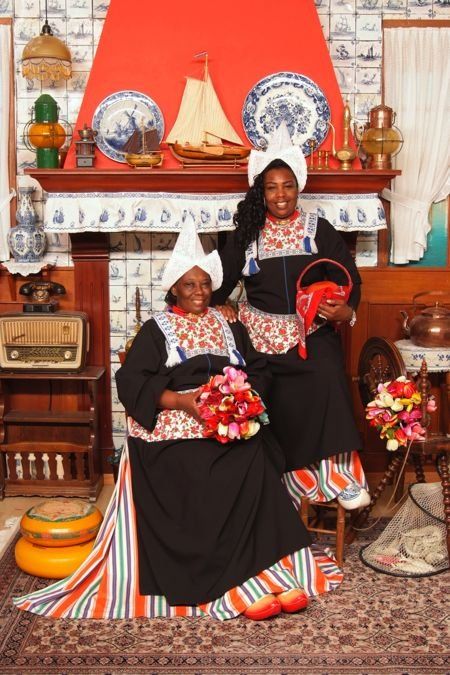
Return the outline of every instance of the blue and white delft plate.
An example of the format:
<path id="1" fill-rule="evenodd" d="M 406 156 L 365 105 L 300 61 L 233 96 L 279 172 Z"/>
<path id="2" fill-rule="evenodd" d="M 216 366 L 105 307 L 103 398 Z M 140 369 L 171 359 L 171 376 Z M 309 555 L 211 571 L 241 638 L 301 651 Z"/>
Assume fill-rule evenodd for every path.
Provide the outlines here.
<path id="1" fill-rule="evenodd" d="M 96 141 L 98 148 L 108 157 L 116 161 L 126 163 L 125 154 L 122 150 L 123 146 L 134 132 L 144 126 L 146 130 L 156 129 L 160 143 L 164 134 L 164 121 L 162 113 L 157 104 L 148 96 L 142 93 L 134 91 L 119 91 L 108 96 L 99 104 L 93 116 L 92 127 L 97 132 Z"/>
<path id="2" fill-rule="evenodd" d="M 329 105 L 324 93 L 314 81 L 303 75 L 292 72 L 279 72 L 267 76 L 254 85 L 245 99 L 242 112 L 242 121 L 245 132 L 249 140 L 255 147 L 265 149 L 272 134 L 283 120 L 286 122 L 292 141 L 296 145 L 300 145 L 305 156 L 309 156 L 311 149 L 308 140 L 314 139 L 315 143 L 314 149 L 317 149 L 327 136 L 331 114 Z"/>

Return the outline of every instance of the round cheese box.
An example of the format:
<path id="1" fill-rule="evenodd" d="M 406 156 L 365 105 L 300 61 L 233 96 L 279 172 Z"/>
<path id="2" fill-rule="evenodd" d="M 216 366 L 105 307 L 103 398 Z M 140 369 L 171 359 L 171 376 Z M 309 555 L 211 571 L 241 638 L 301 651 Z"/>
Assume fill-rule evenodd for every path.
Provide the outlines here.
<path id="1" fill-rule="evenodd" d="M 61 498 L 54 498 L 40 503 L 29 509 L 21 519 L 20 529 L 24 539 L 32 543 L 47 547 L 64 547 L 83 543 L 95 539 L 102 520 L 102 514 L 95 506 L 79 499 Z"/>
<path id="2" fill-rule="evenodd" d="M 31 575 L 52 579 L 61 579 L 66 577 L 75 572 L 92 550 L 94 543 L 93 539 L 78 545 L 59 547 L 52 547 L 40 546 L 32 543 L 22 536 L 18 541 L 15 547 L 15 557 L 16 563 L 20 569 Z"/>

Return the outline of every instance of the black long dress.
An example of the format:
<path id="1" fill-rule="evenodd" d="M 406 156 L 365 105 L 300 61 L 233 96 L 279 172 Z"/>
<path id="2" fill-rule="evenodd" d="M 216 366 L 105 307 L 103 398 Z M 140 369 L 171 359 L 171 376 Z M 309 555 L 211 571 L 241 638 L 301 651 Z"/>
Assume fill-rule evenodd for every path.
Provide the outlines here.
<path id="1" fill-rule="evenodd" d="M 354 421 L 351 398 L 346 379 L 343 354 L 340 338 L 333 326 L 327 323 L 306 338 L 308 356 L 306 360 L 300 359 L 296 346 L 283 353 L 265 353 L 274 378 L 268 401 L 272 430 L 283 449 L 286 459 L 286 471 L 293 471 L 338 453 L 356 450 L 361 447 L 361 440 Z M 300 233 L 295 254 L 281 250 L 262 258 L 258 247 L 257 263 L 261 271 L 243 277 L 242 271 L 246 262 L 246 251 L 237 243 L 236 232 L 230 233 L 220 254 L 224 270 L 223 286 L 213 294 L 212 304 L 223 304 L 235 287 L 239 279 L 244 278 L 248 303 L 257 310 L 274 315 L 295 316 L 296 283 L 301 272 L 312 261 L 325 257 L 342 263 L 350 273 L 354 285 L 348 303 L 355 309 L 359 303 L 361 280 L 353 259 L 343 239 L 327 220 L 318 218 L 314 239 L 317 252 L 309 252 Z M 348 284 L 344 272 L 325 262 L 309 271 L 302 282 L 306 285 L 326 278 L 341 284 Z"/>
<path id="2" fill-rule="evenodd" d="M 212 600 L 267 568 L 283 557 L 309 545 L 309 538 L 280 480 L 284 468 L 282 453 L 268 428 L 264 427 L 252 438 L 223 445 L 214 440 L 201 438 L 173 439 L 151 442 L 138 438 L 129 438 L 133 493 L 137 521 L 140 591 L 144 595 L 164 595 L 171 605 L 194 605 Z M 160 396 L 164 389 L 180 391 L 196 388 L 207 381 L 210 375 L 220 373 L 229 362 L 228 357 L 209 353 L 199 354 L 171 368 L 166 367 L 167 351 L 165 338 L 154 319 L 144 324 L 134 341 L 125 362 L 116 375 L 119 396 L 129 415 L 150 433 L 154 429 Z M 264 397 L 270 378 L 265 360 L 254 351 L 243 326 L 238 323 L 231 327 L 236 345 L 246 362 L 245 370 L 253 387 Z"/>

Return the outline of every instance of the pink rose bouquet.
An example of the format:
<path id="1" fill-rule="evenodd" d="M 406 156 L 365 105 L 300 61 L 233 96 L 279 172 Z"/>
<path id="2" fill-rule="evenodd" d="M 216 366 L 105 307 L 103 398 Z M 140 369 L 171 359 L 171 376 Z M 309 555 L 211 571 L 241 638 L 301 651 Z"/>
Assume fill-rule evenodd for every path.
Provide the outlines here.
<path id="1" fill-rule="evenodd" d="M 418 440 L 425 440 L 426 431 L 422 424 L 422 397 L 414 382 L 402 376 L 394 380 L 379 384 L 376 397 L 366 407 L 366 417 L 371 425 L 377 429 L 381 439 L 387 439 L 386 446 L 388 450 L 393 451 L 397 450 L 399 446 L 405 446 L 410 442 Z M 437 409 L 434 397 L 430 396 L 426 408 L 427 412 L 433 412 Z"/>
<path id="2" fill-rule="evenodd" d="M 208 382 L 201 387 L 201 392 L 198 402 L 200 413 L 205 422 L 203 436 L 213 438 L 224 444 L 234 440 L 249 439 L 257 433 L 261 424 L 268 424 L 268 419 L 264 405 L 259 395 L 253 390 L 247 380 L 247 373 L 230 366 L 223 369 L 223 375 L 212 376 Z"/>

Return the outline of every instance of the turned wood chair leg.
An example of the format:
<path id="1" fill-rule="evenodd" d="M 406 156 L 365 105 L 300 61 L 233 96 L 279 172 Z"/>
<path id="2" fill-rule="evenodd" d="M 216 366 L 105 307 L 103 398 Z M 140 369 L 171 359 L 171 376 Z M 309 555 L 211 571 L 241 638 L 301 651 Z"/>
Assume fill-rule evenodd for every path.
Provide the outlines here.
<path id="1" fill-rule="evenodd" d="M 366 522 L 372 510 L 385 489 L 388 483 L 390 483 L 394 475 L 397 475 L 398 471 L 403 460 L 403 454 L 397 451 L 386 470 L 384 475 L 377 487 L 372 494 L 371 501 L 368 506 L 364 508 L 356 518 L 353 524 L 354 528 L 362 527 Z"/>
<path id="2" fill-rule="evenodd" d="M 426 481 L 425 475 L 424 471 L 423 458 L 421 454 L 412 453 L 412 459 L 415 469 L 416 481 L 420 483 L 425 483 Z"/>
<path id="3" fill-rule="evenodd" d="M 450 559 L 450 479 L 448 463 L 448 456 L 446 452 L 440 454 L 438 461 L 438 467 L 441 479 L 444 505 L 444 514 L 446 529 L 447 548 L 449 557 Z"/>
<path id="4" fill-rule="evenodd" d="M 336 540 L 336 560 L 338 565 L 342 570 L 344 559 L 344 542 L 346 521 L 345 516 L 346 512 L 344 508 L 339 504 L 337 506 Z"/>

